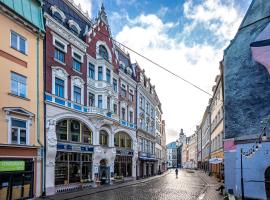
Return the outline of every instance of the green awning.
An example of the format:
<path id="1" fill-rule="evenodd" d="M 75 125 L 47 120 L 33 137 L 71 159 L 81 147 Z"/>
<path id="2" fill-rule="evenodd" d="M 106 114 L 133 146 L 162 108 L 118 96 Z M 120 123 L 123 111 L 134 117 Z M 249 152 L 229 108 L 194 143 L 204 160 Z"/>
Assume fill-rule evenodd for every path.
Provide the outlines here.
<path id="1" fill-rule="evenodd" d="M 44 31 L 44 25 L 42 11 L 42 1 L 40 0 L 0 0 L 0 2 L 29 22 L 37 28 L 41 30 L 42 31 Z"/>

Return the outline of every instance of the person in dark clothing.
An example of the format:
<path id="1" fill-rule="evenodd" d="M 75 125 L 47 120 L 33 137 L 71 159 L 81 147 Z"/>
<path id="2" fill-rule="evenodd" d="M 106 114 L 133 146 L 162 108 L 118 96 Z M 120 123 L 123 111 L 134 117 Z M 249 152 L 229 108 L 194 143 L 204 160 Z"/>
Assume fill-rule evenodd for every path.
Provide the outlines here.
<path id="1" fill-rule="evenodd" d="M 177 179 L 178 177 L 178 171 L 177 167 L 175 171 L 176 177 Z"/>
<path id="2" fill-rule="evenodd" d="M 223 183 L 221 186 L 220 184 L 220 187 L 216 189 L 216 191 L 220 191 L 220 194 L 223 195 L 223 191 L 225 187 L 224 187 Z"/>

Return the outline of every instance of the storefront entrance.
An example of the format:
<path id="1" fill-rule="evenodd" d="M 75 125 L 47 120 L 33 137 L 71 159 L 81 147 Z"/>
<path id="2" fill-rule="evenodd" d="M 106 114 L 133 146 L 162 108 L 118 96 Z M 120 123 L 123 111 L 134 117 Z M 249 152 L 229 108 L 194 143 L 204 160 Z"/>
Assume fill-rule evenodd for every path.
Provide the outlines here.
<path id="1" fill-rule="evenodd" d="M 33 160 L 29 159 L 25 159 L 23 160 L 0 160 L 0 199 L 7 200 L 24 199 L 33 197 L 33 193 L 34 173 L 34 164 Z"/>
<path id="2" fill-rule="evenodd" d="M 102 185 L 103 184 L 108 184 L 110 179 L 110 167 L 107 167 L 107 161 L 104 159 L 103 158 L 100 162 L 99 173 L 99 179 Z"/>
<path id="3" fill-rule="evenodd" d="M 117 155 L 115 159 L 114 167 L 114 171 L 115 175 L 116 176 L 131 177 L 132 175 L 132 156 L 123 156 Z"/>
<path id="4" fill-rule="evenodd" d="M 55 169 L 55 185 L 59 185 L 72 183 L 76 183 L 90 181 L 92 177 L 92 154 L 87 153 L 83 153 L 65 152 L 58 151 L 56 156 Z"/>

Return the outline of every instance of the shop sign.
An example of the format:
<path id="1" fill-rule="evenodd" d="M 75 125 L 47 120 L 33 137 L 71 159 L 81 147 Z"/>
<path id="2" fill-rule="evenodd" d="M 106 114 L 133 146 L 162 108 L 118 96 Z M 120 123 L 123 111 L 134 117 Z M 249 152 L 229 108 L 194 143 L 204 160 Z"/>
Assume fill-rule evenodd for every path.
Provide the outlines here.
<path id="1" fill-rule="evenodd" d="M 13 171 L 24 171 L 25 169 L 25 161 L 2 161 L 4 160 L 0 161 L 0 172 Z"/>
<path id="2" fill-rule="evenodd" d="M 120 150 L 119 148 L 116 152 L 117 155 L 126 156 L 133 156 L 133 151 L 131 150 Z"/>
<path id="3" fill-rule="evenodd" d="M 60 150 L 72 151 L 81 152 L 94 152 L 94 147 L 90 146 L 76 145 L 62 143 L 58 143 L 57 145 L 57 149 Z"/>

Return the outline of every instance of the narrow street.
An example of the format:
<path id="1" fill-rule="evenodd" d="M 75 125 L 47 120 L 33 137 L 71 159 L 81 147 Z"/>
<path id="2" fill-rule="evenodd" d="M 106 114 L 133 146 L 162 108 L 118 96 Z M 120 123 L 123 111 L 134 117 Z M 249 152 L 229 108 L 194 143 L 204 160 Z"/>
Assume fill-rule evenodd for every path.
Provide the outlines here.
<path id="1" fill-rule="evenodd" d="M 97 190 L 94 194 L 91 190 L 77 191 L 79 192 L 66 193 L 62 195 L 60 194 L 47 198 L 50 199 L 60 200 L 75 199 L 87 199 L 104 200 L 102 199 L 111 200 L 129 200 L 133 199 L 150 200 L 177 200 L 181 199 L 186 200 L 199 200 L 203 199 L 214 200 L 224 199 L 215 190 L 219 185 L 214 179 L 207 176 L 203 172 L 197 171 L 193 171 L 179 170 L 178 178 L 177 179 L 173 170 L 171 170 L 168 174 L 160 177 L 149 180 L 150 181 L 144 180 L 143 182 L 139 181 L 135 184 L 130 185 L 130 183 L 119 185 L 119 187 L 112 189 L 108 189 L 113 186 L 104 187 L 104 190 Z"/>

